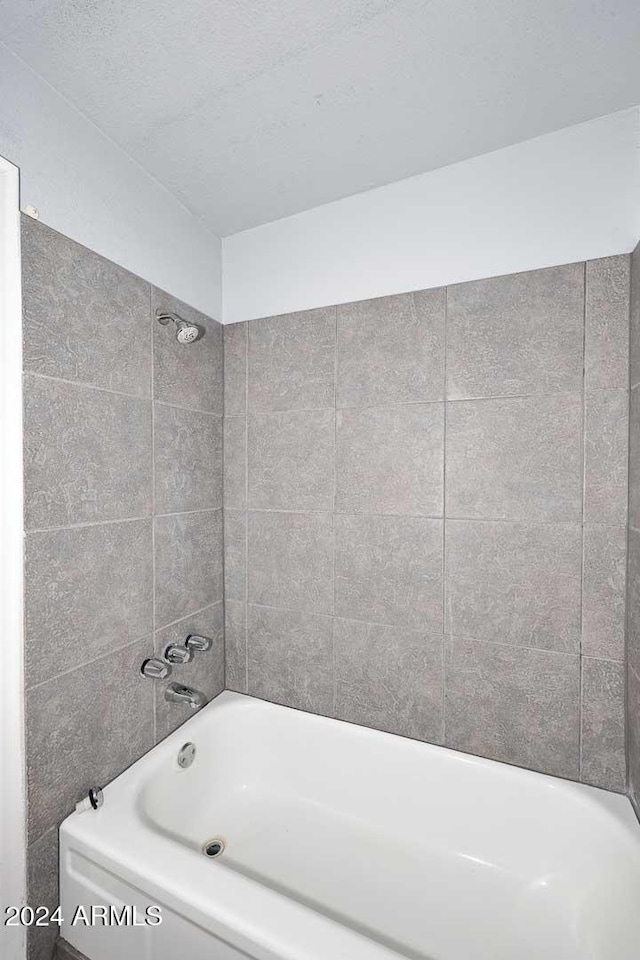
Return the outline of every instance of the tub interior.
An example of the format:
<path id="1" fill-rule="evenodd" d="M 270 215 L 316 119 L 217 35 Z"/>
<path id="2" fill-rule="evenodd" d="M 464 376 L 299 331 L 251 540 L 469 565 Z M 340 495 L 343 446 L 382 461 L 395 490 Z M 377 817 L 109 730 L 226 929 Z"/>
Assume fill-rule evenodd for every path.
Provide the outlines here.
<path id="1" fill-rule="evenodd" d="M 240 710 L 228 709 L 212 731 L 196 739 L 196 762 L 186 771 L 173 762 L 163 764 L 145 783 L 139 797 L 140 812 L 153 827 L 202 858 L 206 840 L 224 838 L 225 852 L 208 864 L 212 871 L 235 871 L 415 960 L 439 960 L 561 957 L 565 960 L 612 960 L 618 940 L 640 935 L 636 906 L 640 899 L 640 863 L 623 826 L 598 799 L 597 791 L 397 737 L 375 734 L 355 726 L 272 706 L 270 716 L 259 701 Z"/>

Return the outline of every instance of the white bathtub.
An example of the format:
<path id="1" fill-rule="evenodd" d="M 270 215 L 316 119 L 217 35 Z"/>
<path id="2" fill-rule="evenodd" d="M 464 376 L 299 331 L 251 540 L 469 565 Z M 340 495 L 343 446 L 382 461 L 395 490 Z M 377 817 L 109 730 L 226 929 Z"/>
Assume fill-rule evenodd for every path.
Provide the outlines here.
<path id="1" fill-rule="evenodd" d="M 106 788 L 103 808 L 70 816 L 61 827 L 61 902 L 65 923 L 61 935 L 93 960 L 352 960 L 390 960 L 397 956 L 434 960 L 637 960 L 640 955 L 640 828 L 625 797 L 226 692 Z M 157 926 L 70 926 L 76 904 L 162 906 L 163 923 Z M 177 766 L 177 751 L 188 740 L 197 746 L 195 761 L 187 770 Z M 201 846 L 212 837 L 224 837 L 226 850 L 218 859 L 206 859 Z"/>

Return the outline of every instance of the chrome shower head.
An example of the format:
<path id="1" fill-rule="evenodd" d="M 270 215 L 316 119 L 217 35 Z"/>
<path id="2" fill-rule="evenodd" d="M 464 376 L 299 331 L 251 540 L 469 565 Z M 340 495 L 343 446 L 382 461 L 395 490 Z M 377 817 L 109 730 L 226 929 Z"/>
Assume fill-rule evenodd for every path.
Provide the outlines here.
<path id="1" fill-rule="evenodd" d="M 181 319 L 175 319 L 176 333 L 176 338 L 179 343 L 184 344 L 188 344 L 193 342 L 199 338 L 201 331 L 197 326 L 189 323 Z"/>
<path id="2" fill-rule="evenodd" d="M 174 314 L 158 309 L 156 312 L 156 318 L 160 324 L 166 325 L 173 321 L 176 329 L 175 335 L 178 342 L 182 344 L 189 344 L 199 339 L 202 334 L 201 328 L 186 321 Z"/>

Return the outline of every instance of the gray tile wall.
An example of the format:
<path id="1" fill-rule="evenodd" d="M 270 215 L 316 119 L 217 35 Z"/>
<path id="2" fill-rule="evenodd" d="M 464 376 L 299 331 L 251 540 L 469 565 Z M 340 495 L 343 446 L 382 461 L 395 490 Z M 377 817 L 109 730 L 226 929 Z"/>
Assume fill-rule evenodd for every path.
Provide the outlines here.
<path id="1" fill-rule="evenodd" d="M 225 327 L 225 567 L 227 687 L 268 699 L 620 791 L 625 789 L 624 706 L 624 636 L 627 475 L 629 256 L 620 256 Z"/>
<path id="2" fill-rule="evenodd" d="M 621 791 L 625 789 L 625 589 L 630 257 L 622 256 L 227 326 L 220 325 L 49 229 L 24 217 L 26 548 L 26 660 L 30 902 L 55 905 L 57 895 L 57 826 L 90 785 L 110 780 L 189 715 L 163 700 L 163 689 L 137 677 L 141 659 L 194 630 L 215 637 L 214 651 L 182 669 L 181 678 L 213 697 L 225 686 L 259 697 Z M 632 278 L 628 645 L 629 762 L 631 791 L 640 798 L 640 292 L 640 254 L 636 251 Z M 152 319 L 159 304 L 207 328 L 204 340 L 186 349 Z M 30 940 L 30 958 L 49 958 L 52 940 L 43 927 Z"/>
<path id="3" fill-rule="evenodd" d="M 223 350 L 221 326 L 112 263 L 25 216 L 22 220 L 25 390 L 26 672 L 29 903 L 53 906 L 57 903 L 57 827 L 90 786 L 108 782 L 189 716 L 185 708 L 164 702 L 163 687 L 139 677 L 141 660 L 192 631 L 215 637 L 214 648 L 173 675 L 213 697 L 224 687 L 222 470 Z M 177 345 L 171 329 L 152 320 L 159 305 L 205 327 L 205 338 L 190 347 Z M 51 957 L 54 927 L 32 930 L 28 955 L 38 960 Z"/>
<path id="4" fill-rule="evenodd" d="M 631 258 L 630 359 L 629 508 L 627 587 L 627 675 L 626 679 L 627 717 L 628 782 L 631 799 L 640 818 L 640 243 Z"/>

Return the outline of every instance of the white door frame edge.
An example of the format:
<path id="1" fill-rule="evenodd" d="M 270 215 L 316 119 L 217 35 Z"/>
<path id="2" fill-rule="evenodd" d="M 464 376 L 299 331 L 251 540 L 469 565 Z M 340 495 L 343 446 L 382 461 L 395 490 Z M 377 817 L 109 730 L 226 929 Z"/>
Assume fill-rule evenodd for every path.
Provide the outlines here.
<path id="1" fill-rule="evenodd" d="M 0 156 L 0 572 L 0 635 L 2 639 L 2 668 L 0 672 L 0 907 L 0 955 L 6 960 L 23 960 L 26 954 L 25 928 L 4 926 L 6 906 L 26 904 L 26 813 L 23 656 L 23 499 L 22 430 L 22 326 L 19 187 L 19 169 Z"/>

